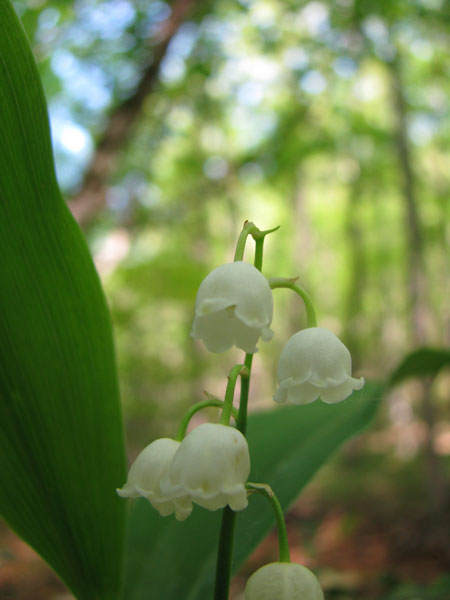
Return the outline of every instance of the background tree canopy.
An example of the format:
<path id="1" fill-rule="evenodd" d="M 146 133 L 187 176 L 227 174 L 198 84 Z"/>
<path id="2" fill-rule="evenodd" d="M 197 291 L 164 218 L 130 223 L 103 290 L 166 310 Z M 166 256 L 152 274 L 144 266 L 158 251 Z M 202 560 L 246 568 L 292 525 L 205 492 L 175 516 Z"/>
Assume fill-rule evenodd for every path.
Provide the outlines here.
<path id="1" fill-rule="evenodd" d="M 443 348 L 450 344 L 449 277 L 450 214 L 448 164 L 450 140 L 450 3 L 446 0 L 352 0 L 299 2 L 287 0 L 155 0 L 16 0 L 14 4 L 33 48 L 48 101 L 59 181 L 72 211 L 87 237 L 112 310 L 121 388 L 131 459 L 149 439 L 173 434 L 179 414 L 206 390 L 219 395 L 224 391 L 226 369 L 240 360 L 239 353 L 212 357 L 189 337 L 196 287 L 209 270 L 232 257 L 235 240 L 245 218 L 266 229 L 280 224 L 280 230 L 267 239 L 264 272 L 269 276 L 298 276 L 315 300 L 319 323 L 337 333 L 352 351 L 355 375 L 386 380 L 407 353 L 420 347 Z M 346 447 L 308 489 L 292 518 L 294 539 L 329 575 L 336 598 L 445 598 L 441 576 L 450 569 L 450 552 L 441 534 L 449 523 L 448 486 L 450 443 L 447 354 L 416 354 L 393 382 L 415 373 L 422 376 L 391 389 L 372 433 Z M 276 290 L 275 340 L 257 355 L 251 399 L 252 407 L 271 406 L 277 355 L 305 317 L 297 299 Z M 364 575 L 353 580 L 342 574 L 359 570 Z M 358 549 L 369 544 L 371 551 L 362 557 Z M 369 579 L 375 595 L 363 587 Z M 373 523 L 385 532 L 378 538 Z"/>

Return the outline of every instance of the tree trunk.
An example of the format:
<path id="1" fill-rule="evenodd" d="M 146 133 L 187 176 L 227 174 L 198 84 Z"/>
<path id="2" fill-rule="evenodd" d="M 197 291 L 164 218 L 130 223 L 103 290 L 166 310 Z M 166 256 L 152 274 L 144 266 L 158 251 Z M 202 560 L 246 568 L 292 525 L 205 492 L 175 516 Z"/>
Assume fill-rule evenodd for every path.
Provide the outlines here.
<path id="1" fill-rule="evenodd" d="M 90 165 L 85 174 L 81 189 L 68 203 L 70 209 L 75 218 L 82 227 L 87 226 L 99 211 L 104 207 L 109 178 L 113 172 L 120 152 L 130 133 L 131 129 L 141 112 L 145 100 L 152 90 L 155 84 L 161 63 L 166 54 L 169 43 L 181 25 L 186 19 L 196 0 L 176 0 L 172 6 L 171 14 L 161 26 L 156 45 L 153 47 L 150 65 L 144 73 L 140 83 L 134 94 L 114 109 L 109 118 L 108 123 L 98 144 Z"/>
<path id="2" fill-rule="evenodd" d="M 351 353 L 353 367 L 356 371 L 360 363 L 361 351 L 361 330 L 359 326 L 363 308 L 363 292 L 367 284 L 366 257 L 363 232 L 360 221 L 360 207 L 363 176 L 359 176 L 350 185 L 347 203 L 345 224 L 348 254 L 347 270 L 349 274 L 345 295 L 345 315 L 343 335 L 344 340 Z"/>
<path id="3" fill-rule="evenodd" d="M 413 340 L 415 345 L 423 345 L 427 340 L 426 324 L 427 320 L 426 281 L 424 259 L 424 247 L 419 214 L 414 175 L 409 142 L 407 132 L 407 108 L 403 88 L 400 58 L 397 55 L 391 64 L 391 73 L 393 105 L 396 120 L 395 135 L 395 141 L 402 183 L 402 194 L 405 212 L 405 231 L 407 238 L 408 284 L 409 285 Z"/>
<path id="4" fill-rule="evenodd" d="M 393 105 L 396 122 L 395 139 L 402 183 L 407 243 L 408 276 L 409 284 L 412 330 L 413 341 L 416 346 L 425 344 L 427 340 L 427 322 L 429 317 L 426 294 L 426 280 L 424 254 L 424 246 L 419 214 L 414 172 L 407 132 L 407 107 L 402 79 L 401 61 L 398 53 L 390 65 Z M 426 381 L 421 384 L 421 415 L 426 425 L 425 458 L 427 485 L 429 496 L 429 509 L 434 518 L 438 518 L 444 509 L 444 480 L 439 459 L 435 450 L 435 435 L 436 411 L 431 392 L 431 383 Z"/>

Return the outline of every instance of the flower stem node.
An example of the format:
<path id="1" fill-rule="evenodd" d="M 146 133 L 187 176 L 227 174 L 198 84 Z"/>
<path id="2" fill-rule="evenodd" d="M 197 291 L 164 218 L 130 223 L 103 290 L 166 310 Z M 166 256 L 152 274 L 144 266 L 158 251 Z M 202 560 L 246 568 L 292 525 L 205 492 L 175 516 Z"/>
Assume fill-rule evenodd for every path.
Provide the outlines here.
<path id="1" fill-rule="evenodd" d="M 281 354 L 278 366 L 277 377 L 279 385 L 273 399 L 278 402 L 284 402 L 288 401 L 294 404 L 306 404 L 314 401 L 320 396 L 325 403 L 335 403 L 343 400 L 349 396 L 353 390 L 360 390 L 364 385 L 364 378 L 358 379 L 351 377 L 351 356 L 345 345 L 328 329 L 316 327 L 311 327 L 296 333 L 289 339 Z"/>
<path id="2" fill-rule="evenodd" d="M 313 573 L 305 567 L 295 563 L 281 562 L 275 562 L 266 565 L 257 570 L 250 578 L 247 583 L 245 590 L 245 600 L 324 600 L 323 592 L 317 579 Z"/>
<path id="3" fill-rule="evenodd" d="M 248 446 L 246 439 L 239 431 L 229 426 L 219 424 L 205 423 L 195 428 L 185 437 L 175 455 L 166 478 L 162 481 L 161 486 L 164 494 L 175 501 L 186 496 L 199 505 L 213 511 L 229 505 L 232 510 L 238 511 L 247 507 L 248 503 L 245 485 L 250 471 L 250 460 Z"/>
<path id="4" fill-rule="evenodd" d="M 176 519 L 181 521 L 187 518 L 192 510 L 192 504 L 187 497 L 179 497 L 175 500 L 167 498 L 163 493 L 160 486 L 161 480 L 167 473 L 174 456 L 180 446 L 180 442 L 167 438 L 156 440 L 147 446 L 138 456 L 130 468 L 127 481 L 123 488 L 115 490 L 121 497 L 128 498 L 145 497 L 163 517 L 175 512 Z"/>
<path id="5" fill-rule="evenodd" d="M 273 335 L 270 326 L 273 314 L 273 305 L 272 292 L 267 280 L 258 269 L 248 263 L 238 261 L 222 265 L 213 270 L 201 283 L 197 294 L 195 306 L 195 316 L 192 329 L 192 336 L 197 339 L 202 339 L 207 349 L 212 352 L 219 353 L 225 352 L 234 345 L 248 353 L 257 353 L 257 343 L 260 337 L 265 341 L 270 341 Z"/>

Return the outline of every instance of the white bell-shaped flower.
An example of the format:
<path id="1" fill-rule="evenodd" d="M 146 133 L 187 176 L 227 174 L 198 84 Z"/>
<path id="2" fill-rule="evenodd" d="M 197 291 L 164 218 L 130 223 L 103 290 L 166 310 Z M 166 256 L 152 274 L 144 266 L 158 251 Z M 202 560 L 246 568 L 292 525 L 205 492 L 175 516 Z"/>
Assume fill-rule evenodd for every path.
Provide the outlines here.
<path id="1" fill-rule="evenodd" d="M 320 396 L 323 401 L 329 403 L 334 403 L 344 400 L 355 390 L 361 389 L 364 384 L 364 378 L 358 379 L 351 377 L 351 356 L 345 345 L 330 331 L 324 328 L 313 327 L 302 330 L 291 337 L 288 341 L 281 354 L 278 366 L 277 377 L 279 386 L 274 395 L 274 400 L 278 402 L 288 401 L 294 404 L 306 404 L 315 400 Z"/>
<path id="2" fill-rule="evenodd" d="M 265 341 L 270 341 L 273 335 L 270 326 L 273 314 L 273 303 L 272 292 L 267 280 L 256 267 L 248 263 L 239 261 L 222 265 L 212 271 L 201 283 L 197 294 L 195 306 L 195 316 L 192 329 L 192 336 L 197 339 L 202 339 L 207 349 L 212 352 L 219 353 L 225 352 L 234 345 L 248 353 L 255 353 L 257 349 L 257 343 L 260 337 Z"/>
<path id="3" fill-rule="evenodd" d="M 209 510 L 215 510 L 229 505 L 231 509 L 238 511 L 247 507 L 248 503 L 245 485 L 250 471 L 250 460 L 248 446 L 246 439 L 239 431 L 229 426 L 218 424 L 205 423 L 195 428 L 185 437 L 175 455 L 166 478 L 161 483 L 162 490 L 167 497 L 175 499 L 188 495 L 192 501 Z"/>
<path id="4" fill-rule="evenodd" d="M 313 573 L 305 567 L 295 563 L 287 563 L 275 562 L 266 565 L 257 570 L 248 580 L 245 590 L 245 600 L 324 600 L 323 592 L 317 579 Z"/>
<path id="5" fill-rule="evenodd" d="M 126 484 L 121 489 L 117 489 L 117 493 L 122 497 L 145 497 L 162 516 L 166 516 L 175 512 L 176 519 L 181 521 L 188 517 L 192 510 L 192 504 L 188 498 L 180 497 L 175 500 L 166 498 L 160 487 L 161 480 L 167 473 L 172 462 L 174 456 L 180 446 L 180 442 L 166 438 L 156 440 L 147 446 L 138 456 L 130 468 Z"/>

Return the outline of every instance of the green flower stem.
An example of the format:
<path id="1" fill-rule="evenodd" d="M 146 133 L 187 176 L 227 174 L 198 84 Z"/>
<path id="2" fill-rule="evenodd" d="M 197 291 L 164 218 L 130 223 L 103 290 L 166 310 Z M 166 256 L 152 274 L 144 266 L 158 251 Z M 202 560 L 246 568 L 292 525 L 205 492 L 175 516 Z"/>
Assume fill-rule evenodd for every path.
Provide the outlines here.
<path id="1" fill-rule="evenodd" d="M 255 258 L 254 263 L 256 268 L 261 271 L 262 267 L 262 263 L 263 245 L 265 236 L 279 229 L 279 226 L 271 229 L 262 231 L 252 222 L 246 221 L 242 230 L 239 236 L 235 251 L 234 262 L 243 260 L 245 246 L 248 235 L 252 235 L 256 243 Z"/>
<path id="2" fill-rule="evenodd" d="M 184 439 L 188 425 L 191 419 L 196 412 L 205 408 L 210 407 L 224 407 L 224 403 L 222 400 L 215 398 L 209 394 L 207 394 L 208 398 L 207 400 L 199 402 L 195 404 L 186 412 L 181 421 L 175 438 L 176 441 L 181 441 Z M 238 416 L 238 411 L 232 407 L 231 411 L 236 421 Z"/>
<path id="3" fill-rule="evenodd" d="M 271 487 L 266 484 L 249 483 L 248 482 L 245 487 L 251 492 L 249 493 L 257 492 L 266 497 L 270 502 L 274 511 L 278 530 L 279 552 L 279 562 L 290 562 L 290 551 L 288 542 L 286 525 L 282 508 L 278 500 Z"/>
<path id="4" fill-rule="evenodd" d="M 216 575 L 214 600 L 228 600 L 231 572 L 234 533 L 237 513 L 226 506 L 223 510 L 216 567 Z M 262 271 L 263 251 L 264 239 L 266 235 L 278 229 L 278 227 L 270 230 L 261 231 L 251 222 L 246 222 L 238 239 L 234 258 L 234 262 L 243 260 L 244 253 L 247 237 L 251 234 L 255 241 L 255 254 L 254 265 L 258 270 Z M 245 436 L 247 425 L 247 413 L 250 379 L 253 358 L 253 354 L 246 353 L 244 363 L 248 373 L 241 378 L 239 410 L 236 425 L 237 429 Z"/>
<path id="5" fill-rule="evenodd" d="M 206 391 L 204 391 L 204 393 L 208 399 L 213 401 L 214 402 L 210 405 L 212 406 L 224 407 L 224 401 Z M 237 422 L 238 413 L 238 409 L 233 406 L 232 407 L 231 412 L 233 419 Z"/>
<path id="6" fill-rule="evenodd" d="M 260 230 L 252 222 L 246 221 L 242 230 L 239 236 L 236 247 L 234 258 L 234 262 L 243 260 L 246 241 L 248 236 L 249 235 L 254 232 L 258 232 Z"/>
<path id="7" fill-rule="evenodd" d="M 246 354 L 245 356 L 244 367 L 246 367 L 248 374 L 247 376 L 241 379 L 241 389 L 239 407 L 238 416 L 236 424 L 237 429 L 245 436 L 246 432 L 247 422 L 247 412 L 251 371 L 253 358 L 253 354 Z"/>
<path id="8" fill-rule="evenodd" d="M 263 231 L 258 230 L 251 233 L 255 241 L 255 252 L 254 265 L 260 272 L 262 269 L 263 252 L 263 248 L 265 236 L 279 229 L 279 226 L 272 229 Z"/>
<path id="9" fill-rule="evenodd" d="M 254 265 L 260 272 L 262 269 L 262 261 L 263 255 L 264 237 L 255 240 L 255 252 Z"/>
<path id="10" fill-rule="evenodd" d="M 311 298 L 304 288 L 297 284 L 296 285 L 297 278 L 270 278 L 269 282 L 271 289 L 282 288 L 287 288 L 292 290 L 298 294 L 302 299 L 305 305 L 307 318 L 307 323 L 308 327 L 316 327 L 317 323 L 315 311 Z"/>
<path id="11" fill-rule="evenodd" d="M 228 600 L 232 562 L 232 555 L 234 535 L 236 520 L 236 513 L 227 506 L 223 510 L 222 517 L 219 541 L 218 552 L 216 567 L 216 574 L 214 596 L 214 600 Z"/>
<path id="12" fill-rule="evenodd" d="M 237 513 L 227 506 L 223 509 L 218 548 L 218 553 L 216 567 L 216 574 L 214 600 L 228 600 L 231 573 L 234 533 Z M 247 422 L 247 412 L 250 376 L 253 358 L 253 354 L 245 354 L 244 367 L 247 371 L 246 375 L 241 377 L 240 399 L 238 416 L 235 427 L 245 435 Z"/>
<path id="13" fill-rule="evenodd" d="M 220 424 L 225 425 L 229 425 L 229 423 L 233 406 L 234 393 L 237 379 L 240 374 L 241 378 L 241 386 L 243 380 L 249 378 L 249 371 L 243 364 L 239 364 L 234 366 L 230 373 L 228 377 L 228 381 L 225 396 L 224 402 L 224 406 L 220 421 Z"/>

